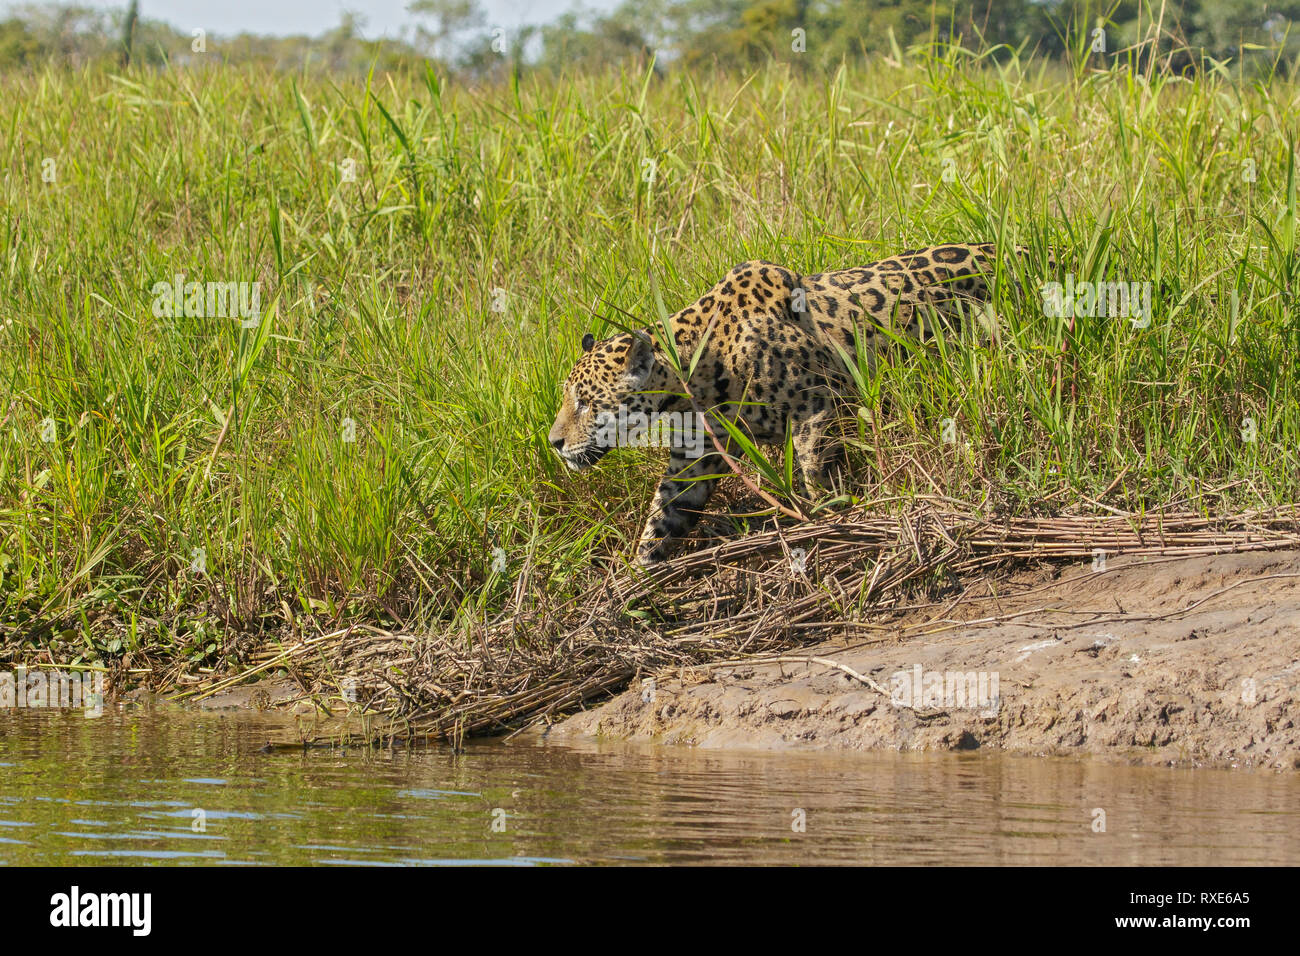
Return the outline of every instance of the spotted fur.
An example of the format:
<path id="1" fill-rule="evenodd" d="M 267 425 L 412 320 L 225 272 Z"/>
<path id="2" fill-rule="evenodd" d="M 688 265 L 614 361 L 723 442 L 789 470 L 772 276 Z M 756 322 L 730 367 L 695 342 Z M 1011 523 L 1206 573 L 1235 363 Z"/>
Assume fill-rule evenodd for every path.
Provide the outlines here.
<path id="1" fill-rule="evenodd" d="M 885 331 L 926 340 L 928 316 L 948 321 L 967 310 L 956 308 L 957 300 L 984 301 L 996 251 L 992 244 L 954 244 L 909 251 L 860 268 L 802 276 L 771 262 L 753 261 L 738 265 L 698 300 L 670 317 L 670 328 L 683 369 L 695 368 L 687 384 L 694 406 L 673 371 L 656 329 L 619 334 L 597 343 L 589 332 L 583 339 L 583 352 L 564 384 L 560 408 L 548 438 L 568 467 L 578 471 L 595 464 L 609 449 L 597 425 L 603 416 L 624 412 L 643 415 L 706 409 L 715 434 L 729 452 L 727 433 L 715 420 L 724 415 L 759 443 L 784 444 L 789 429 L 800 474 L 807 489 L 826 487 L 842 462 L 843 450 L 832 429 L 849 380 L 839 351 L 853 357 L 860 347 L 870 363 L 894 341 Z M 648 564 L 665 559 L 671 543 L 691 531 L 726 466 L 712 444 L 697 458 L 679 442 L 672 443 L 668 468 L 656 491 L 638 549 L 638 562 Z"/>

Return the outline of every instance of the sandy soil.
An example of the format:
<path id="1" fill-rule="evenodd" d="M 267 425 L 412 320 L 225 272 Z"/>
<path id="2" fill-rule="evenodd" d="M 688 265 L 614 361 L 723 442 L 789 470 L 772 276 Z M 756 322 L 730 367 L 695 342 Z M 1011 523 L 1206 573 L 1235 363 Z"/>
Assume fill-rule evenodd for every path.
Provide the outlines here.
<path id="1" fill-rule="evenodd" d="M 822 658 L 822 663 L 778 663 L 692 671 L 631 690 L 549 729 L 548 736 L 604 736 L 722 748 L 819 748 L 925 750 L 992 748 L 1031 754 L 1090 753 L 1149 763 L 1300 770 L 1300 551 L 1277 552 L 1192 558 L 1154 558 L 1126 564 L 1114 558 L 1100 574 L 1084 563 L 1072 568 L 1033 572 L 970 586 L 960 600 L 891 616 L 877 631 L 859 631 L 855 641 L 817 645 L 787 655 Z M 974 694 L 963 694 L 972 673 Z"/>

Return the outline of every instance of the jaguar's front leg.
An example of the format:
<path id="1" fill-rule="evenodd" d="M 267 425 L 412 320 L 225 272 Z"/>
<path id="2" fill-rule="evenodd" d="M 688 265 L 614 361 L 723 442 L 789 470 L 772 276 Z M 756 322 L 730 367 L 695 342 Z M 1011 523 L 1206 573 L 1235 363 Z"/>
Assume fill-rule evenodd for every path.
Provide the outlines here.
<path id="1" fill-rule="evenodd" d="M 675 448 L 671 455 L 668 470 L 658 486 L 638 549 L 637 562 L 645 567 L 665 559 L 672 543 L 684 536 L 697 524 L 701 513 L 726 465 L 721 456 L 715 453 L 696 458 L 687 456 Z"/>
<path id="2" fill-rule="evenodd" d="M 795 424 L 793 430 L 793 448 L 803 481 L 805 494 L 811 499 L 837 488 L 842 481 L 846 459 L 845 450 L 836 419 L 837 410 L 833 406 Z"/>

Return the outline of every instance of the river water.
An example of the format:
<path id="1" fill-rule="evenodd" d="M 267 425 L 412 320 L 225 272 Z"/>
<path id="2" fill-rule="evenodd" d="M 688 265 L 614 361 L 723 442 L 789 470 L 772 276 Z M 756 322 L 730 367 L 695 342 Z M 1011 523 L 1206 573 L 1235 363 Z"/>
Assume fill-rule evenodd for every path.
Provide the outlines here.
<path id="1" fill-rule="evenodd" d="M 0 864 L 412 864 L 473 863 L 523 865 L 582 863 L 975 864 L 1300 864 L 1300 778 L 1256 772 L 1145 768 L 1081 759 L 1045 759 L 978 754 L 839 754 L 699 751 L 687 748 L 607 744 L 557 745 L 535 739 L 471 743 L 465 751 L 321 749 L 263 752 L 267 739 L 286 739 L 286 721 L 252 713 L 220 715 L 171 709 L 86 719 L 79 711 L 0 711 Z"/>

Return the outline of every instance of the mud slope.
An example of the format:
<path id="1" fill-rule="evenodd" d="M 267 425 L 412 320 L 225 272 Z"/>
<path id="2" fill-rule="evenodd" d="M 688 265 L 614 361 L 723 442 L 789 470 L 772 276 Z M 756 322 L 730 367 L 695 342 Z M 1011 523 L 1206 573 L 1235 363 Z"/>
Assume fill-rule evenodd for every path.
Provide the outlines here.
<path id="1" fill-rule="evenodd" d="M 1127 564 L 1113 560 L 1102 574 L 1085 565 L 971 585 L 959 600 L 898 615 L 875 631 L 859 630 L 852 642 L 820 644 L 789 656 L 823 658 L 823 663 L 778 663 L 695 670 L 623 694 L 550 729 L 551 736 L 600 735 L 717 747 L 935 750 L 989 748 L 1034 754 L 1079 753 L 1105 754 L 1143 762 L 1300 770 L 1300 551 L 1191 558 L 1154 558 Z M 966 683 L 972 674 L 985 677 L 985 700 L 980 700 L 978 682 Z"/>

